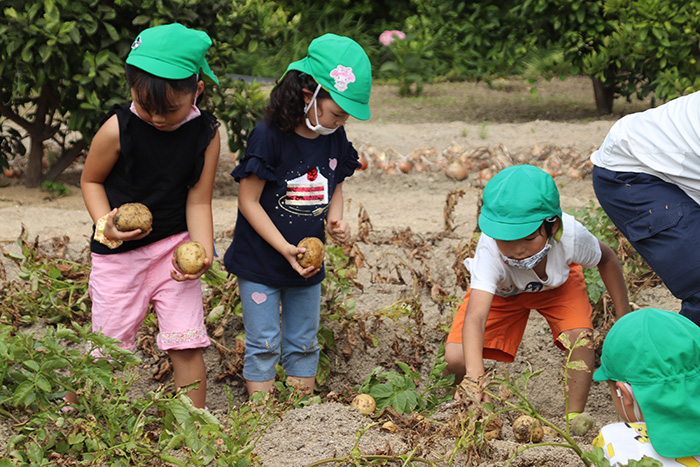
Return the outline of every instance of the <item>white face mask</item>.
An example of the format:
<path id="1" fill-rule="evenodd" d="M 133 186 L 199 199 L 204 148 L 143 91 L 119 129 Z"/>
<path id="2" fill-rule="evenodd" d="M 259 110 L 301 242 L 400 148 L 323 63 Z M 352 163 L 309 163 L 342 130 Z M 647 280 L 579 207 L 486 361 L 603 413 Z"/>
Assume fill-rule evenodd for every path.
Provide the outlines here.
<path id="1" fill-rule="evenodd" d="M 550 245 L 549 239 L 542 250 L 529 257 L 518 260 L 510 258 L 504 255 L 499 251 L 502 261 L 509 266 L 518 269 L 528 270 L 532 270 L 547 254 L 551 248 L 551 243 Z"/>
<path id="2" fill-rule="evenodd" d="M 329 135 L 336 131 L 338 127 L 334 128 L 328 128 L 320 125 L 318 117 L 316 96 L 321 88 L 321 85 L 319 84 L 316 89 L 314 93 L 310 102 L 305 106 L 304 111 L 306 116 L 305 121 L 307 128 L 316 133 L 320 135 Z M 312 125 L 308 117 L 308 112 L 312 104 L 314 109 L 315 114 L 315 118 L 317 123 L 315 126 Z"/>

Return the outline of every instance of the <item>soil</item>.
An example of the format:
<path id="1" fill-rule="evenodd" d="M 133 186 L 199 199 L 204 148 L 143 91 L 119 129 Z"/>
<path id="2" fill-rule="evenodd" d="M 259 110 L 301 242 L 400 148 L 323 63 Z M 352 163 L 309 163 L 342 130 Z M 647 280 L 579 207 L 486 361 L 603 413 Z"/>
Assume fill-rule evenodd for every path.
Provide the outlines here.
<path id="1" fill-rule="evenodd" d="M 265 432 L 254 450 L 265 466 L 299 466 L 323 459 L 348 455 L 357 441 L 357 432 L 375 421 L 350 408 L 347 397 L 378 367 L 399 372 L 396 361 L 407 362 L 426 381 L 465 286 L 461 256 L 476 228 L 477 203 L 484 181 L 507 160 L 543 164 L 556 175 L 564 209 L 597 203 L 588 174 L 587 157 L 597 148 L 616 119 L 622 114 L 648 107 L 648 103 L 616 103 L 616 115 L 600 117 L 596 114 L 590 81 L 582 77 L 534 84 L 519 80 L 497 81 L 491 88 L 484 83 L 441 83 L 427 86 L 421 97 L 399 98 L 395 86 L 375 85 L 372 98 L 373 116 L 368 122 L 348 121 L 347 132 L 357 148 L 370 159 L 367 170 L 359 171 L 344 184 L 345 217 L 353 227 L 358 286 L 355 291 L 357 323 L 365 326 L 337 335 L 337 352 L 330 352 L 330 380 L 321 395 L 327 402 L 288 412 Z M 72 193 L 54 199 L 42 191 L 26 189 L 16 180 L 0 180 L 0 246 L 6 251 L 17 251 L 16 241 L 24 225 L 31 239 L 38 237 L 43 248 L 51 252 L 57 236 L 67 247 L 60 254 L 70 259 L 86 261 L 92 223 L 85 209 L 77 182 L 81 168 L 78 162 L 60 179 Z M 560 372 L 563 354 L 554 347 L 548 325 L 536 312 L 532 314 L 515 362 L 497 366 L 516 376 L 528 369 L 543 370 L 528 386 L 528 398 L 544 416 L 561 426 L 564 403 Z M 409 453 L 417 444 L 422 456 L 434 460 L 455 447 L 455 437 L 438 429 L 457 414 L 458 405 L 442 406 L 434 416 L 420 422 L 427 428 L 416 431 L 417 418 L 394 417 L 399 433 L 383 431 L 376 425 L 366 430 L 358 447 L 365 454 Z M 229 410 L 225 388 L 230 388 L 236 405 L 247 400 L 241 375 L 231 370 L 232 356 L 223 357 L 213 344 L 205 353 L 208 372 L 207 405 L 216 416 Z M 228 248 L 236 218 L 236 184 L 228 174 L 235 163 L 235 155 L 223 152 L 213 201 L 216 247 L 220 255 Z M 519 448 L 509 427 L 516 414 L 505 415 L 502 435 L 477 453 L 461 448 L 452 465 L 500 466 Z M 586 408 L 596 421 L 595 428 L 575 441 L 586 450 L 602 425 L 617 420 L 606 384 L 593 383 Z M 583 465 L 569 448 L 542 446 L 520 453 L 512 465 L 553 467 Z M 680 304 L 663 285 L 642 290 L 633 300 L 637 305 L 679 310 Z M 145 365 L 136 391 L 148 392 L 163 384 L 152 377 L 159 371 L 158 357 L 140 350 Z M 240 318 L 234 318 L 216 340 L 220 348 L 235 349 L 235 336 L 243 331 Z M 444 167 L 461 155 L 469 162 L 469 176 L 461 182 L 447 177 Z M 15 267 L 5 259 L 0 264 L 0 280 L 18 280 Z M 0 420 L 0 446 L 3 452 L 12 427 Z M 415 168 L 406 174 L 396 169 L 398 162 L 411 156 Z M 403 302 L 414 303 L 413 316 L 400 316 Z M 376 345 L 361 339 L 369 333 L 376 337 Z M 558 441 L 549 434 L 544 441 Z"/>

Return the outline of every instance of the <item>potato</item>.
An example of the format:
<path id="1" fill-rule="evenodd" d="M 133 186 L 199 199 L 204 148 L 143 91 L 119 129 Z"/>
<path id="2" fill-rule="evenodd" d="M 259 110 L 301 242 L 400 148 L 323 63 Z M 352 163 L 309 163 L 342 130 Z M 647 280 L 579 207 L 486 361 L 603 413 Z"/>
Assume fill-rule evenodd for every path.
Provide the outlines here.
<path id="1" fill-rule="evenodd" d="M 351 407 L 357 408 L 363 415 L 369 415 L 373 414 L 376 408 L 376 403 L 373 397 L 368 394 L 358 394 L 351 403 Z"/>
<path id="2" fill-rule="evenodd" d="M 496 416 L 489 419 L 484 428 L 484 435 L 485 439 L 490 440 L 498 439 L 501 435 L 502 427 L 503 423 L 501 419 Z"/>
<path id="3" fill-rule="evenodd" d="M 391 421 L 387 421 L 382 425 L 381 429 L 388 432 L 393 433 L 398 433 L 399 430 L 395 423 Z"/>
<path id="4" fill-rule="evenodd" d="M 144 205 L 140 203 L 125 203 L 119 207 L 114 217 L 114 226 L 120 231 L 130 231 L 140 229 L 145 232 L 151 228 L 153 219 L 150 210 Z"/>
<path id="5" fill-rule="evenodd" d="M 573 418 L 571 422 L 570 427 L 572 433 L 577 436 L 582 436 L 586 434 L 595 424 L 595 420 L 589 415 L 585 413 L 582 413 Z"/>
<path id="6" fill-rule="evenodd" d="M 204 266 L 204 262 L 206 258 L 206 251 L 200 243 L 196 241 L 188 241 L 180 244 L 175 250 L 174 255 L 177 266 L 180 271 L 185 274 L 195 274 L 201 270 Z"/>
<path id="7" fill-rule="evenodd" d="M 300 241 L 297 247 L 306 249 L 305 253 L 296 254 L 298 261 L 303 268 L 311 266 L 318 269 L 322 266 L 325 253 L 325 248 L 323 242 L 319 239 L 315 237 L 306 237 Z"/>
<path id="8" fill-rule="evenodd" d="M 540 442 L 543 438 L 544 432 L 540 422 L 534 418 L 526 415 L 522 415 L 515 420 L 512 426 L 514 435 L 517 441 L 522 443 L 527 442 L 531 442 L 535 443 Z"/>

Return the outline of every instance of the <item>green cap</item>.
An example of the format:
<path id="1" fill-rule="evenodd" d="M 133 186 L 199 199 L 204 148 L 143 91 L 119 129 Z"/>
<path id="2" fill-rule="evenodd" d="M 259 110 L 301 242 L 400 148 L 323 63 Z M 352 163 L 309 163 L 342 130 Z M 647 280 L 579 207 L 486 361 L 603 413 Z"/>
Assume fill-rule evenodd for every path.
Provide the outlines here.
<path id="1" fill-rule="evenodd" d="M 537 230 L 545 219 L 561 215 L 560 199 L 558 190 L 553 178 L 549 174 L 535 166 L 527 165 L 517 165 L 506 168 L 494 176 L 487 184 L 483 192 L 483 204 L 478 221 L 478 225 L 483 232 L 494 239 L 508 241 L 525 238 Z"/>
<path id="2" fill-rule="evenodd" d="M 310 43 L 306 57 L 289 65 L 286 71 L 297 70 L 309 74 L 325 89 L 330 93 L 333 100 L 347 113 L 360 120 L 366 120 L 370 118 L 369 100 L 372 82 L 371 65 L 368 57 L 360 45 L 350 38 L 329 33 L 315 39 Z"/>
<path id="3" fill-rule="evenodd" d="M 142 31 L 131 45 L 131 50 L 125 62 L 158 77 L 169 79 L 183 79 L 200 73 L 214 83 L 220 85 L 218 79 L 211 70 L 205 58 L 206 52 L 213 43 L 206 32 L 188 28 L 178 23 L 153 27 Z"/>
<path id="4" fill-rule="evenodd" d="M 662 456 L 672 458 L 698 455 L 700 451 L 700 406 L 697 401 L 700 396 L 700 327 L 684 316 L 670 311 L 648 308 L 626 314 L 613 325 L 606 337 L 602 347 L 601 366 L 593 375 L 595 381 L 616 381 L 629 383 L 642 412 L 652 446 Z"/>

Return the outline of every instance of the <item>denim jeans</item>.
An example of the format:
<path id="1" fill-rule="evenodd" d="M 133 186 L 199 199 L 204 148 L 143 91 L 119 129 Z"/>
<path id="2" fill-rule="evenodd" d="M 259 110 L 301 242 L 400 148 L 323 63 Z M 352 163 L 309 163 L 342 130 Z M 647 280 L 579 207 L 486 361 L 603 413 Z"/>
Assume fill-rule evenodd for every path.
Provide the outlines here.
<path id="1" fill-rule="evenodd" d="M 288 376 L 303 377 L 312 377 L 316 375 L 320 350 L 317 340 L 317 335 L 320 319 L 320 306 L 321 284 L 304 287 L 292 287 L 280 288 L 272 287 L 239 278 L 238 282 L 241 298 L 246 339 L 243 375 L 247 381 L 267 381 L 275 378 L 275 366 L 280 362 Z"/>
<path id="2" fill-rule="evenodd" d="M 700 324 L 700 206 L 677 186 L 652 175 L 642 173 L 616 172 L 595 166 L 593 172 L 593 186 L 599 202 L 612 221 L 675 296 L 682 300 L 681 314 Z"/>

